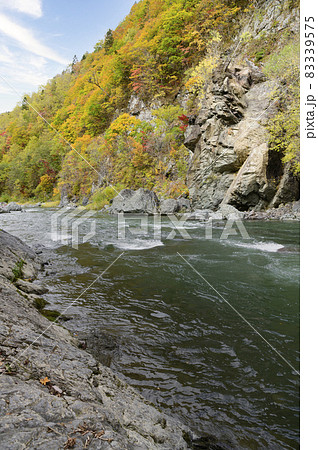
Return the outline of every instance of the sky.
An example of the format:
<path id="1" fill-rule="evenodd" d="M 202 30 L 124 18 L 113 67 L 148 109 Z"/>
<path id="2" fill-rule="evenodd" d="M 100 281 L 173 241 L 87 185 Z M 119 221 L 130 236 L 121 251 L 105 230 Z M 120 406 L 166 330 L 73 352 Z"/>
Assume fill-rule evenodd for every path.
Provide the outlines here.
<path id="1" fill-rule="evenodd" d="M 103 38 L 109 28 L 114 29 L 124 18 L 129 12 L 136 0 L 0 0 L 0 113 L 12 110 L 17 103 L 22 100 L 24 94 L 33 92 L 55 75 L 62 72 L 72 61 L 75 54 L 80 59 L 86 51 L 92 52 L 97 41 Z"/>

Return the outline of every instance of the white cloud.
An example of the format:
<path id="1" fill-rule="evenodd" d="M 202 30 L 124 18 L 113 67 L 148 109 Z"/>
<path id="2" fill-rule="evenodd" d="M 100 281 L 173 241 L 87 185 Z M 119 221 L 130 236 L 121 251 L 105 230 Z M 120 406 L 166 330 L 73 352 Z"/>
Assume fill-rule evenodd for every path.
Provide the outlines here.
<path id="1" fill-rule="evenodd" d="M 39 86 L 45 84 L 53 75 L 61 70 L 61 65 L 65 67 L 70 62 L 53 49 L 42 43 L 40 39 L 36 37 L 35 31 L 17 23 L 15 19 L 8 16 L 11 10 L 17 18 L 17 13 L 26 14 L 36 19 L 42 17 L 42 0 L 0 0 L 0 74 L 2 79 L 0 79 L 0 113 L 11 110 L 26 92 L 31 92 L 37 90 Z M 10 86 L 3 81 L 6 79 Z M 45 35 L 47 38 L 52 36 Z"/>
<path id="2" fill-rule="evenodd" d="M 0 62 L 7 63 L 11 63 L 14 61 L 14 57 L 6 45 L 0 45 Z"/>
<path id="3" fill-rule="evenodd" d="M 38 18 L 42 16 L 42 0 L 0 0 L 0 8 L 3 9 L 10 9 L 23 13 L 30 15 L 34 17 Z"/>
<path id="4" fill-rule="evenodd" d="M 4 33 L 7 36 L 19 43 L 20 47 L 24 48 L 30 52 L 42 57 L 49 59 L 63 65 L 67 65 L 69 61 L 59 55 L 53 50 L 46 46 L 36 39 L 31 31 L 15 23 L 4 15 L 0 13 L 0 32 Z"/>
<path id="5" fill-rule="evenodd" d="M 50 78 L 58 71 L 58 64 L 53 62 L 49 62 L 40 57 L 31 54 L 21 50 L 16 49 L 14 53 L 14 60 L 9 62 L 1 62 L 0 79 L 0 113 L 13 109 L 19 100 L 20 101 L 24 94 L 36 91 L 40 85 L 45 85 Z M 0 43 L 0 49 L 2 48 L 1 41 Z M 7 79 L 7 83 L 3 81 Z"/>
<path id="6" fill-rule="evenodd" d="M 28 64 L 33 67 L 40 71 L 44 69 L 47 63 L 47 62 L 45 59 L 45 58 L 34 55 L 33 56 L 32 54 L 28 56 Z"/>

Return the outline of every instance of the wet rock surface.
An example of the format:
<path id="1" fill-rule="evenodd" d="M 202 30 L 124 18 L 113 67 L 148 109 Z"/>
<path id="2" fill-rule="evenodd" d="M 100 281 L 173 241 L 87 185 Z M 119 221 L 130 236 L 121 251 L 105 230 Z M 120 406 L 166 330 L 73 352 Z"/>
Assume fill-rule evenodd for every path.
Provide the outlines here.
<path id="1" fill-rule="evenodd" d="M 20 280 L 20 288 L 25 280 L 34 280 L 42 264 L 37 253 L 27 246 L 23 242 L 7 233 L 0 231 L 0 323 L 0 416 L 1 449 L 13 450 L 22 448 L 51 449 L 71 448 L 118 449 L 174 449 L 197 448 L 191 433 L 184 425 L 162 413 L 149 404 L 133 389 L 120 380 L 111 370 L 96 360 L 91 354 L 84 350 L 85 345 L 74 338 L 62 327 L 49 321 L 39 313 L 33 305 L 35 294 L 29 294 L 19 289 L 19 283 L 13 284 L 13 280 Z"/>

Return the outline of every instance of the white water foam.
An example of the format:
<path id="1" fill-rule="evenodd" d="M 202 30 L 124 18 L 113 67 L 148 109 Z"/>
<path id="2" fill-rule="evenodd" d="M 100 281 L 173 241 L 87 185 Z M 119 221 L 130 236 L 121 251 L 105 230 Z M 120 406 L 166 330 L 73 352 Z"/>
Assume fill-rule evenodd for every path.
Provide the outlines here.
<path id="1" fill-rule="evenodd" d="M 51 240 L 55 242 L 68 243 L 68 241 L 72 239 L 72 235 L 68 234 L 63 234 L 56 232 L 51 232 L 49 235 Z"/>
<path id="2" fill-rule="evenodd" d="M 123 241 L 117 241 L 113 243 L 113 245 L 122 250 L 144 250 L 161 246 L 164 246 L 163 242 L 159 240 L 147 240 L 135 239 L 137 240 Z"/>
<path id="3" fill-rule="evenodd" d="M 236 246 L 240 247 L 249 248 L 262 251 L 269 252 L 276 252 L 284 247 L 283 245 L 273 242 L 264 242 L 258 241 L 260 242 L 250 243 L 235 243 Z"/>

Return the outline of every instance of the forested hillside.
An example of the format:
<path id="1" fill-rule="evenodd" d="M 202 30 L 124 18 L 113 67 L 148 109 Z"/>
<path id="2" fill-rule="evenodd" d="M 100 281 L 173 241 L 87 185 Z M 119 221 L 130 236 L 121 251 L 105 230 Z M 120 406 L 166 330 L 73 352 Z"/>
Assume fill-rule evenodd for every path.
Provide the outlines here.
<path id="1" fill-rule="evenodd" d="M 21 103 L 11 112 L 0 115 L 0 200 L 35 201 L 59 200 L 62 195 L 79 202 L 89 197 L 95 207 L 101 207 L 117 194 L 114 189 L 142 187 L 155 190 L 161 197 L 176 197 L 182 194 L 188 195 L 187 176 L 192 152 L 184 145 L 186 128 L 200 112 L 211 79 L 217 74 L 226 73 L 231 62 L 244 63 L 246 59 L 271 79 L 275 79 L 280 83 L 274 94 L 280 101 L 268 124 L 269 142 L 274 151 L 280 152 L 282 162 L 291 164 L 291 172 L 299 173 L 298 150 L 298 34 L 289 25 L 288 20 L 294 20 L 297 2 L 277 2 L 288 22 L 266 17 L 267 24 L 261 33 L 257 28 L 266 14 L 267 2 L 256 3 L 242 0 L 142 0 L 133 6 L 131 12 L 115 30 L 108 30 L 103 38 L 97 43 L 93 52 L 74 59 L 71 65 L 31 96 L 26 95 Z"/>

